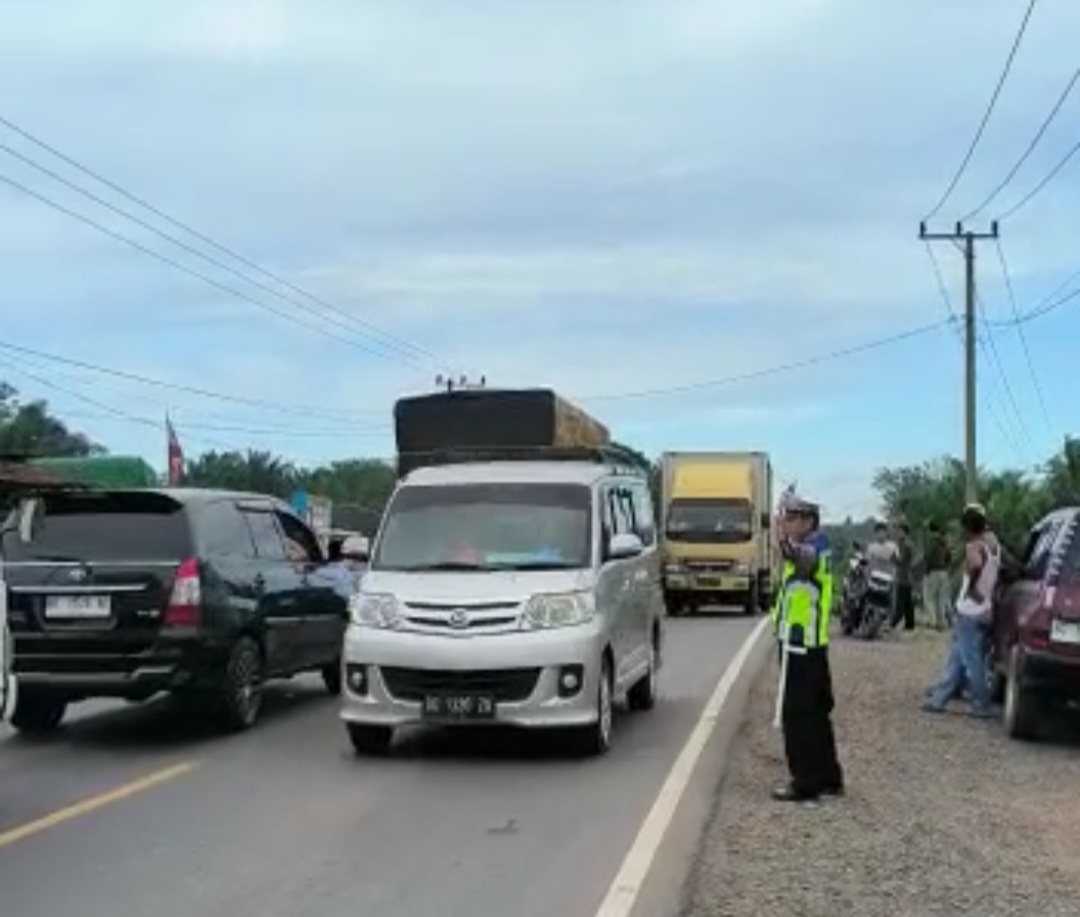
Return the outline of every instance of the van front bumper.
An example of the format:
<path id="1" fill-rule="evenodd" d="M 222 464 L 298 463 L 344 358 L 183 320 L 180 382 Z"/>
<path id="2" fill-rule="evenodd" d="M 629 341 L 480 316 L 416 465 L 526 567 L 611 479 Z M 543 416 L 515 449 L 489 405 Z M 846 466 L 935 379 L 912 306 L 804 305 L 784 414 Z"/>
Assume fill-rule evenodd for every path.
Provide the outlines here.
<path id="1" fill-rule="evenodd" d="M 461 637 L 350 626 L 345 634 L 341 720 L 355 724 L 397 726 L 422 723 L 480 725 L 486 723 L 533 728 L 574 727 L 597 721 L 598 682 L 606 641 L 602 630 L 595 624 L 530 632 Z M 424 715 L 424 698 L 432 695 L 453 696 L 482 695 L 495 699 L 495 715 L 489 720 L 434 718 Z M 578 673 L 579 687 L 571 694 L 561 683 L 566 673 Z"/>

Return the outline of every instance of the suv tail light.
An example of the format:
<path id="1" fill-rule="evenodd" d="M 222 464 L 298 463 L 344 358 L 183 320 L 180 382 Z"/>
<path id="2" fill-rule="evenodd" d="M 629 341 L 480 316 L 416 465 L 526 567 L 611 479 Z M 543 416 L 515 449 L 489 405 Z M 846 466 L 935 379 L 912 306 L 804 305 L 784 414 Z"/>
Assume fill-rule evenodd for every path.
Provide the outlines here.
<path id="1" fill-rule="evenodd" d="M 201 584 L 197 558 L 189 558 L 180 564 L 176 572 L 169 601 L 164 614 L 162 626 L 170 628 L 195 627 L 201 622 L 202 607 Z"/>

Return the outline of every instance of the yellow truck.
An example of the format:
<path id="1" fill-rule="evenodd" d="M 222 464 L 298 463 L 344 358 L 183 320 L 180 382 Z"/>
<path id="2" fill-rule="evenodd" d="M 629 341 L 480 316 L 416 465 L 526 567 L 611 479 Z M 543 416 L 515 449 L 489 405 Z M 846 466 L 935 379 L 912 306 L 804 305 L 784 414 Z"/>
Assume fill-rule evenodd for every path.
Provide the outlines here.
<path id="1" fill-rule="evenodd" d="M 663 522 L 664 590 L 669 615 L 698 611 L 705 606 L 738 606 L 748 615 L 767 608 L 770 601 L 773 569 L 772 514 L 772 470 L 769 456 L 763 452 L 667 452 L 661 458 L 661 518 Z"/>

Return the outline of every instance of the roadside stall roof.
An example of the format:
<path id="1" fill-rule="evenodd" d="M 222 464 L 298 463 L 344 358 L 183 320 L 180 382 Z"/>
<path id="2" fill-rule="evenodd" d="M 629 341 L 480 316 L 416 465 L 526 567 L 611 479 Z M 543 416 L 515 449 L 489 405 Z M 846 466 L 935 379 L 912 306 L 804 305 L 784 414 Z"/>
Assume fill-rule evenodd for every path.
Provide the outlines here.
<path id="1" fill-rule="evenodd" d="M 28 460 L 30 464 L 62 482 L 93 487 L 110 488 L 155 487 L 159 485 L 159 476 L 151 466 L 139 456 L 104 455 L 100 456 L 35 458 Z"/>

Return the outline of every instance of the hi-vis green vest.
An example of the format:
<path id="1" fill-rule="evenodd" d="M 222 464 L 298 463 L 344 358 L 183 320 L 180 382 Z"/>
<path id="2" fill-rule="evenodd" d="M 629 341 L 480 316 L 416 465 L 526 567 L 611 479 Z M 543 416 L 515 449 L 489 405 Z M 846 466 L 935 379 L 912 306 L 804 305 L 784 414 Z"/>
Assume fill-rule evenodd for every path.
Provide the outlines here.
<path id="1" fill-rule="evenodd" d="M 813 573 L 808 577 L 797 576 L 795 564 L 785 559 L 782 567 L 780 587 L 777 591 L 772 617 L 775 632 L 781 640 L 786 641 L 792 626 L 801 626 L 803 634 L 803 645 L 810 648 L 825 647 L 829 642 L 829 623 L 833 597 L 833 577 L 830 551 L 827 539 L 820 533 L 813 538 L 819 555 Z"/>

